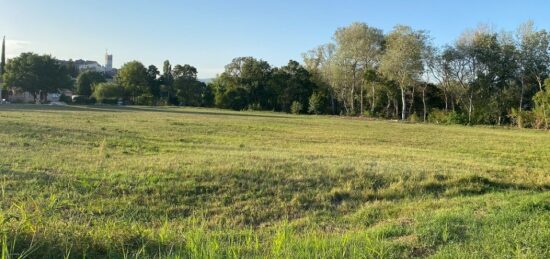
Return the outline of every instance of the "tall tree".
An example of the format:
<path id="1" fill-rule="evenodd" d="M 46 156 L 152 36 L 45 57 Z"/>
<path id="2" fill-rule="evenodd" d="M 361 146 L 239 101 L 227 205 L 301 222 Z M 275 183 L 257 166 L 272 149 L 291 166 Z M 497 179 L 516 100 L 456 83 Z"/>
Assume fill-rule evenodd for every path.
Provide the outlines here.
<path id="1" fill-rule="evenodd" d="M 150 93 L 149 90 L 147 76 L 147 70 L 142 63 L 136 61 L 132 61 L 123 65 L 119 70 L 115 79 L 118 84 L 123 87 L 127 95 L 135 102 L 137 97 L 143 94 Z"/>
<path id="2" fill-rule="evenodd" d="M 160 97 L 160 86 L 161 82 L 159 82 L 159 80 L 160 72 L 156 66 L 152 65 L 150 65 L 147 69 L 147 79 L 150 93 L 151 93 L 156 100 Z"/>
<path id="3" fill-rule="evenodd" d="M 375 70 L 379 62 L 381 52 L 384 39 L 383 32 L 379 29 L 371 27 L 364 23 L 354 23 L 347 27 L 340 28 L 335 32 L 334 37 L 337 47 L 335 55 L 338 65 L 336 68 L 342 78 L 347 82 L 343 87 L 349 98 L 348 102 L 351 113 L 356 113 L 355 103 L 358 98 L 360 106 L 360 113 L 364 113 L 364 74 L 367 69 Z M 359 96 L 356 95 L 359 89 Z"/>
<path id="4" fill-rule="evenodd" d="M 550 33 L 544 30 L 536 30 L 532 21 L 528 21 L 520 26 L 517 30 L 517 37 L 516 41 L 518 52 L 518 71 L 521 88 L 520 93 L 519 108 L 520 112 L 524 107 L 524 100 L 531 98 L 525 96 L 526 92 L 531 92 L 530 82 L 536 82 L 539 91 L 541 91 L 543 87 L 543 79 L 547 76 L 550 63 Z"/>
<path id="5" fill-rule="evenodd" d="M 5 36 L 3 37 L 2 46 L 2 50 L 0 60 L 0 77 L 2 77 L 5 72 L 5 67 L 6 63 L 5 56 Z"/>
<path id="6" fill-rule="evenodd" d="M 39 55 L 31 53 L 22 53 L 20 56 L 12 59 L 6 65 L 3 77 L 5 85 L 9 87 L 26 91 L 33 95 L 35 101 L 46 101 L 47 93 L 56 91 L 59 89 L 68 88 L 71 86 L 72 82 L 65 67 L 62 65 L 55 59 L 48 55 Z"/>
<path id="7" fill-rule="evenodd" d="M 407 116 L 406 101 L 406 93 L 409 87 L 416 83 L 423 71 L 422 55 L 426 44 L 427 36 L 424 31 L 416 31 L 407 26 L 397 25 L 387 37 L 387 41 L 386 50 L 381 60 L 380 71 L 385 77 L 398 83 L 401 93 L 401 100 L 402 104 L 401 115 L 401 119 L 405 120 Z"/>
<path id="8" fill-rule="evenodd" d="M 82 95 L 89 96 L 93 93 L 93 86 L 95 85 L 106 81 L 105 75 L 103 73 L 92 71 L 85 71 L 78 75 L 78 76 L 76 80 L 76 91 L 78 95 Z"/>
<path id="9" fill-rule="evenodd" d="M 160 80 L 162 82 L 160 92 L 161 90 L 161 96 L 165 97 L 167 103 L 176 104 L 177 104 L 177 101 L 173 90 L 172 87 L 174 80 L 172 72 L 172 67 L 169 61 L 170 60 L 165 60 L 163 64 L 163 68 L 162 73 Z"/>
<path id="10" fill-rule="evenodd" d="M 188 80 L 197 80 L 197 76 L 198 72 L 196 68 L 190 65 L 186 64 L 184 65 L 176 65 L 173 69 L 172 74 L 175 80 L 176 79 L 183 78 L 183 79 Z"/>

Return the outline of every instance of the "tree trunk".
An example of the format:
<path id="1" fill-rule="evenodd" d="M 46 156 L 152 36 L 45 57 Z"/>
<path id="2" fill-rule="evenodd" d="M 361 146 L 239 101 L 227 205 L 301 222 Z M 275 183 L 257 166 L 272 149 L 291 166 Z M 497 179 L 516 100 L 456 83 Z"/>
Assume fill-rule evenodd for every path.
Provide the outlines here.
<path id="1" fill-rule="evenodd" d="M 452 96 L 451 99 L 451 107 L 453 112 L 455 112 L 455 103 L 454 96 Z"/>
<path id="2" fill-rule="evenodd" d="M 470 90 L 469 101 L 468 118 L 468 124 L 471 125 L 471 116 L 473 108 L 473 92 L 474 91 Z"/>
<path id="3" fill-rule="evenodd" d="M 331 93 L 331 100 L 332 114 L 334 115 L 336 114 L 335 105 L 334 97 L 332 91 Z"/>
<path id="4" fill-rule="evenodd" d="M 354 100 L 355 88 L 352 84 L 352 87 L 350 93 L 351 93 L 350 96 L 350 107 L 351 113 L 355 114 L 354 104 Z"/>
<path id="5" fill-rule="evenodd" d="M 445 112 L 449 111 L 448 110 L 448 96 L 446 87 L 444 87 L 443 92 L 444 90 L 444 94 L 445 108 Z"/>
<path id="6" fill-rule="evenodd" d="M 363 91 L 364 93 L 363 88 L 364 88 L 362 84 L 360 90 L 360 116 L 362 116 L 364 112 L 364 104 Z"/>
<path id="7" fill-rule="evenodd" d="M 400 89 L 401 89 L 402 109 L 401 119 L 403 122 L 406 118 L 406 103 L 405 90 L 403 86 L 401 86 Z"/>
<path id="8" fill-rule="evenodd" d="M 423 108 L 423 121 L 426 122 L 427 109 L 426 105 L 425 96 L 426 87 L 425 86 L 422 90 L 422 94 Z"/>
<path id="9" fill-rule="evenodd" d="M 390 113 L 391 102 L 391 98 L 387 95 L 387 100 L 386 113 L 386 117 L 389 117 Z"/>
<path id="10" fill-rule="evenodd" d="M 408 110 L 410 114 L 412 114 L 416 111 L 412 108 L 414 108 L 414 101 L 415 87 L 412 88 L 411 100 L 410 105 Z"/>
<path id="11" fill-rule="evenodd" d="M 371 109 L 371 113 L 374 114 L 375 104 L 375 87 L 373 83 L 372 85 L 372 100 Z"/>
<path id="12" fill-rule="evenodd" d="M 524 79 L 522 76 L 521 83 L 521 92 L 520 99 L 519 110 L 521 113 L 523 105 L 524 89 Z"/>
<path id="13" fill-rule="evenodd" d="M 398 100 L 394 98 L 394 104 L 395 110 L 394 108 L 395 112 L 394 117 L 397 118 L 399 118 L 399 109 Z"/>
<path id="14" fill-rule="evenodd" d="M 542 79 L 538 76 L 536 76 L 536 78 L 539 88 L 540 91 L 543 91 L 543 84 Z"/>

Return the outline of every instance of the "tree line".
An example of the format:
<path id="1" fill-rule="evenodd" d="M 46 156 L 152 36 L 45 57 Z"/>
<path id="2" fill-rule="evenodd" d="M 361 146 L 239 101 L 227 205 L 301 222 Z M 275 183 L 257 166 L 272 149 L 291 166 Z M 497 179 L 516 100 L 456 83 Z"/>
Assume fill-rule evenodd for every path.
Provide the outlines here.
<path id="1" fill-rule="evenodd" d="M 266 110 L 299 113 L 362 116 L 441 123 L 482 124 L 512 124 L 522 127 L 548 128 L 550 119 L 550 33 L 543 29 L 536 29 L 532 22 L 521 24 L 515 32 L 497 32 L 485 26 L 465 31 L 451 44 L 435 47 L 428 32 L 397 24 L 389 33 L 363 23 L 356 23 L 337 29 L 331 42 L 303 53 L 303 64 L 290 60 L 286 66 L 273 67 L 268 62 L 251 57 L 237 57 L 209 85 L 197 80 L 197 69 L 190 65 L 172 65 L 166 60 L 161 71 L 153 65 L 146 67 L 137 60 L 124 64 L 112 81 L 100 73 L 88 71 L 81 72 L 73 83 L 67 74 L 71 69 L 51 66 L 55 61 L 52 57 L 25 53 L 7 62 L 4 77 L 5 85 L 17 86 L 38 96 L 52 87 L 74 86 L 76 92 L 92 101 L 108 103 L 121 99 L 132 104 L 155 105 L 177 105 L 215 107 L 239 110 Z M 38 80 L 30 70 L 49 75 L 48 80 Z"/>

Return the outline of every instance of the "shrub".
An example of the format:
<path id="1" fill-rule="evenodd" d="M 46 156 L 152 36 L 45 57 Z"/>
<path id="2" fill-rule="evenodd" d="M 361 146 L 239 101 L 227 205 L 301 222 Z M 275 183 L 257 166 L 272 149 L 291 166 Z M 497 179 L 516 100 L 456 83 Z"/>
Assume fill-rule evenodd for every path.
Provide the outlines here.
<path id="1" fill-rule="evenodd" d="M 291 106 L 290 109 L 291 109 L 291 113 L 294 114 L 300 114 L 303 108 L 302 104 L 300 102 L 296 101 L 294 101 Z"/>
<path id="2" fill-rule="evenodd" d="M 93 104 L 97 101 L 96 100 L 95 98 L 91 98 L 86 96 L 73 96 L 72 101 L 73 104 L 82 105 L 88 105 Z"/>
<path id="3" fill-rule="evenodd" d="M 321 96 L 319 95 L 320 94 L 314 93 L 310 96 L 309 101 L 308 112 L 312 114 L 320 114 L 321 106 Z"/>
<path id="4" fill-rule="evenodd" d="M 512 108 L 511 112 L 508 117 L 512 120 L 512 124 L 520 128 L 530 128 L 535 126 L 535 116 L 533 112 L 531 111 L 526 111 L 524 110 L 520 111 L 514 108 Z"/>
<path id="5" fill-rule="evenodd" d="M 118 85 L 113 83 L 100 83 L 95 86 L 94 89 L 93 97 L 97 99 L 98 101 L 104 103 L 102 102 L 106 99 L 117 99 L 123 97 L 123 93 L 124 93 L 123 89 Z"/>
<path id="6" fill-rule="evenodd" d="M 410 121 L 413 122 L 418 122 L 419 120 L 419 118 L 417 114 L 415 113 L 413 113 L 409 118 Z"/>
<path id="7" fill-rule="evenodd" d="M 448 112 L 437 109 L 433 109 L 428 115 L 428 118 L 427 118 L 430 123 L 441 124 L 466 124 L 468 120 L 466 115 L 463 114 L 455 111 L 452 111 Z"/>
<path id="8" fill-rule="evenodd" d="M 535 108 L 533 109 L 534 121 L 534 126 L 538 129 L 544 128 L 546 129 L 550 128 L 550 91 L 546 90 L 544 91 L 540 91 L 532 98 L 535 103 Z M 546 84 L 550 85 L 550 78 Z"/>
<path id="9" fill-rule="evenodd" d="M 150 94 L 143 94 L 135 98 L 135 104 L 138 105 L 146 105 L 150 106 L 153 105 L 154 99 L 154 97 Z"/>
<path id="10" fill-rule="evenodd" d="M 60 103 L 61 102 L 64 102 L 68 104 L 71 103 L 72 103 L 72 98 L 69 96 L 67 96 L 63 94 L 61 94 L 59 98 Z"/>
<path id="11" fill-rule="evenodd" d="M 254 104 L 249 104 L 247 108 L 247 110 L 252 111 L 258 111 L 262 110 L 261 107 L 262 106 L 258 103 Z"/>

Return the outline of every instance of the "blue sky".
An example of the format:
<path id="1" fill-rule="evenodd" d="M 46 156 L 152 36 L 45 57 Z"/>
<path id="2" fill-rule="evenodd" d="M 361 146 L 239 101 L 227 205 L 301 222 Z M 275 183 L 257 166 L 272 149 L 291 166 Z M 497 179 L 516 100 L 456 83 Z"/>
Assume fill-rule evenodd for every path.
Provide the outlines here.
<path id="1" fill-rule="evenodd" d="M 291 59 L 301 61 L 301 54 L 311 48 L 330 41 L 335 30 L 356 21 L 364 22 L 388 32 L 396 24 L 407 24 L 414 28 L 427 30 L 438 45 L 452 42 L 464 30 L 482 24 L 487 24 L 498 30 L 514 30 L 521 23 L 527 20 L 533 20 L 538 28 L 550 29 L 549 8 L 547 1 L 510 1 L 506 0 L 466 1 L 425 0 L 409 1 L 353 1 L 349 0 L 329 1 L 320 0 L 316 1 L 280 0 L 276 1 L 246 0 L 217 1 L 199 0 L 191 1 L 139 0 L 0 0 L 0 35 L 7 35 L 8 58 L 27 51 L 43 54 L 49 54 L 62 59 L 83 59 L 96 60 L 103 64 L 105 49 L 114 54 L 115 68 L 131 60 L 140 60 L 146 65 L 153 64 L 159 66 L 168 58 L 173 64 L 191 64 L 198 68 L 200 78 L 210 78 L 223 71 L 223 67 L 236 56 L 252 56 L 263 59 L 276 66 L 284 65 Z"/>

